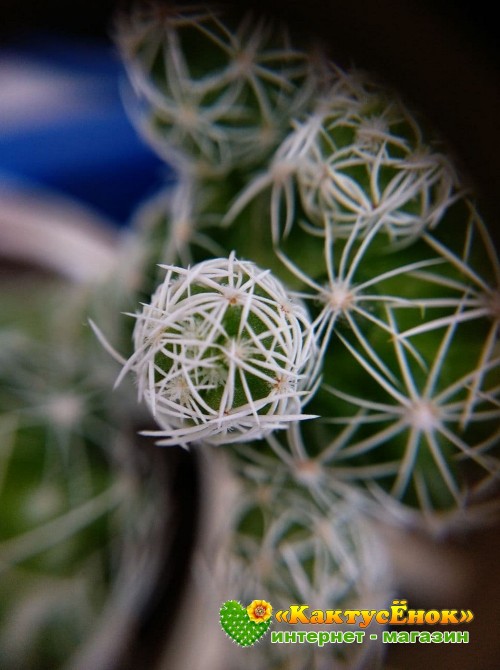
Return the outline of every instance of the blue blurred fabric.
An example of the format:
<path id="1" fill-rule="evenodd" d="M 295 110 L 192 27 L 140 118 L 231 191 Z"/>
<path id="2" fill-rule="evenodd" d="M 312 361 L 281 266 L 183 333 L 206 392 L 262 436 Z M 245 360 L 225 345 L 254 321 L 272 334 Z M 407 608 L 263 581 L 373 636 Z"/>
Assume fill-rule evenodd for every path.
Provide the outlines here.
<path id="1" fill-rule="evenodd" d="M 125 78 L 122 66 L 112 46 L 107 44 L 83 44 L 57 37 L 38 36 L 16 47 L 0 51 L 0 81 L 14 82 L 14 100 L 7 109 L 0 100 L 0 180 L 19 180 L 72 197 L 120 225 L 127 223 L 134 209 L 163 183 L 174 178 L 169 168 L 155 156 L 138 135 L 124 110 L 120 90 Z M 43 91 L 46 82 L 48 94 L 56 90 L 58 102 L 55 110 L 51 110 L 51 101 L 45 101 L 35 97 L 40 110 L 28 108 L 30 100 L 30 82 Z M 14 107 L 19 96 L 19 111 Z M 22 82 L 24 72 L 28 83 Z"/>

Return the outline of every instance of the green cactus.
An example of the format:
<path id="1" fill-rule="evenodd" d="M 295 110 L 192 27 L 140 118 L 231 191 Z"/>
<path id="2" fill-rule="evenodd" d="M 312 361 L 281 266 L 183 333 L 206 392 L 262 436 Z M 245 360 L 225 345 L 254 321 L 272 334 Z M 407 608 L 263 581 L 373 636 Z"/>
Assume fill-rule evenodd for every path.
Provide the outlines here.
<path id="1" fill-rule="evenodd" d="M 136 466 L 141 461 L 134 434 L 134 422 L 139 419 L 130 387 L 111 395 L 108 390 L 117 374 L 114 364 L 96 341 L 89 327 L 81 328 L 94 304 L 94 288 L 85 285 L 66 287 L 60 282 L 40 283 L 31 280 L 1 295 L 0 352 L 0 506 L 3 514 L 0 529 L 0 666 L 7 669 L 24 670 L 36 668 L 88 667 L 95 641 L 105 632 L 112 651 L 117 631 L 137 617 L 137 610 L 152 586 L 148 579 L 138 585 L 135 572 L 139 563 L 155 578 L 157 549 L 144 550 L 144 545 L 158 533 L 156 516 L 151 513 L 164 494 L 158 495 L 161 476 Z M 102 315 L 98 306 L 96 319 Z"/>
<path id="2" fill-rule="evenodd" d="M 292 46 L 287 30 L 268 21 L 253 19 L 249 16 L 242 21 L 213 7 L 187 6 L 179 9 L 154 4 L 147 6 L 138 6 L 130 16 L 121 16 L 117 26 L 117 41 L 133 87 L 140 98 L 143 109 L 138 114 L 140 126 L 159 153 L 197 173 L 223 174 L 238 166 L 250 167 L 263 161 L 284 136 L 290 114 L 301 114 L 318 87 L 317 71 L 308 52 Z M 186 150 L 190 153 L 190 160 L 185 162 Z"/>
<path id="3" fill-rule="evenodd" d="M 497 502 L 489 493 L 498 479 L 500 264 L 485 223 L 432 127 L 369 74 L 338 69 L 320 49 L 272 21 L 215 7 L 148 5 L 119 16 L 115 35 L 132 84 L 126 102 L 140 130 L 158 153 L 178 169 L 178 180 L 142 206 L 122 247 L 113 279 L 81 294 L 75 311 L 42 316 L 58 333 L 57 345 L 29 333 L 30 324 L 2 334 L 3 381 L 0 465 L 0 502 L 6 512 L 0 535 L 0 567 L 9 577 L 0 599 L 0 647 L 5 667 L 26 668 L 35 656 L 56 669 L 73 653 L 80 637 L 92 636 L 92 622 L 120 581 L 111 575 L 117 564 L 128 578 L 131 564 L 121 565 L 113 536 L 129 559 L 134 543 L 154 523 L 157 480 L 131 477 L 135 462 L 129 432 L 137 421 L 163 446 L 198 448 L 227 463 L 236 494 L 228 508 L 224 534 L 210 558 L 213 577 L 230 599 L 265 598 L 278 608 L 300 600 L 320 609 L 356 605 L 378 608 L 391 596 L 388 561 L 370 517 L 382 517 L 435 532 L 476 523 Z M 360 667 L 366 657 L 375 668 L 381 655 L 372 647 L 299 650 L 293 657 L 265 642 L 248 651 L 256 666 L 281 668 Z M 40 634 L 23 646 L 6 619 L 16 592 L 21 593 L 15 616 Z M 89 318 L 100 342 L 122 365 L 121 374 L 103 351 L 83 323 Z M 59 617 L 60 602 L 72 594 L 73 616 Z M 158 422 L 154 431 L 137 398 Z M 57 645 L 62 630 L 69 644 Z M 133 598 L 142 598 L 134 581 Z"/>
<path id="4" fill-rule="evenodd" d="M 169 263 L 201 262 L 233 252 L 270 270 L 287 284 L 294 300 L 307 301 L 319 350 L 322 387 L 307 409 L 319 417 L 303 425 L 310 455 L 334 477 L 334 469 L 349 470 L 349 480 L 368 483 L 371 491 L 386 491 L 395 499 L 427 511 L 461 505 L 469 493 L 462 461 L 471 461 L 475 485 L 481 469 L 487 478 L 496 477 L 497 467 L 493 452 L 496 440 L 498 363 L 494 353 L 497 330 L 499 264 L 486 228 L 436 136 L 397 97 L 364 73 L 344 73 L 321 55 L 303 52 L 301 59 L 309 62 L 316 87 L 301 86 L 305 97 L 299 111 L 291 104 L 273 155 L 249 171 L 240 165 L 220 178 L 216 165 L 211 173 L 189 170 L 169 197 L 143 227 L 143 244 L 163 250 Z M 164 101 L 174 80 L 143 55 L 146 41 L 152 49 L 184 64 L 183 73 L 192 78 L 194 89 L 200 78 L 223 85 L 228 64 L 217 59 L 220 41 L 209 44 L 200 70 L 200 52 L 188 49 L 193 25 L 208 36 L 206 21 L 215 22 L 225 34 L 241 34 L 230 18 L 210 13 L 171 9 L 164 25 L 149 14 L 148 31 L 141 31 L 141 49 L 134 37 L 144 24 L 133 15 L 122 27 L 118 40 L 127 53 L 130 72 L 141 71 L 141 94 L 147 81 Z M 182 143 L 185 164 L 197 165 L 199 150 Z M 274 437 L 286 452 L 294 451 L 285 431 Z M 168 145 L 176 126 L 174 120 L 162 140 Z M 277 82 L 281 66 L 269 61 L 268 73 L 274 65 Z M 254 36 L 264 29 L 264 24 L 256 22 Z M 241 25 L 241 32 L 249 26 L 248 16 Z"/>
<path id="5" fill-rule="evenodd" d="M 160 423 L 160 446 L 190 441 L 223 443 L 235 478 L 245 483 L 241 505 L 236 507 L 224 560 L 235 567 L 239 582 L 250 585 L 230 597 L 260 597 L 308 600 L 325 594 L 330 605 L 356 596 L 356 578 L 342 582 L 342 567 L 319 527 L 356 533 L 358 519 L 344 518 L 345 501 L 350 499 L 361 514 L 380 514 L 433 531 L 471 523 L 480 518 L 488 490 L 498 477 L 500 265 L 485 224 L 434 130 L 395 95 L 367 73 L 341 71 L 325 54 L 270 23 L 216 9 L 159 7 L 137 10 L 119 21 L 118 42 L 138 99 L 135 109 L 139 127 L 158 152 L 179 167 L 178 183 L 143 207 L 137 219 L 138 243 L 144 250 L 140 294 L 147 306 L 136 315 L 135 348 L 121 374 L 136 372 L 140 391 Z M 267 392 L 241 379 L 240 400 L 229 403 L 227 386 L 200 373 L 200 367 L 211 372 L 231 336 L 227 316 L 216 316 L 201 305 L 228 283 L 226 265 L 237 259 L 269 271 L 311 325 L 316 353 L 300 373 L 306 394 L 295 394 L 295 417 L 283 406 L 283 420 L 269 423 L 275 430 L 256 435 L 253 427 L 275 410 L 260 409 Z M 277 379 L 273 359 L 277 340 L 272 326 L 251 322 L 262 292 L 243 297 L 236 328 L 259 349 L 251 354 Z M 194 337 L 191 326 L 172 325 L 169 293 L 179 290 L 199 305 L 207 324 Z M 245 408 L 254 418 L 215 440 L 203 413 L 216 417 Z M 223 279 L 203 289 L 196 274 L 208 263 Z M 268 544 L 276 564 L 264 579 L 259 572 L 260 559 Z M 305 547 L 311 541 L 329 566 L 322 573 Z M 346 552 L 363 565 L 363 549 L 354 543 Z M 297 662 L 297 667 L 313 667 L 311 659 Z M 308 420 L 297 422 L 306 403 Z M 166 264 L 166 272 L 152 269 L 154 263 Z M 279 356 L 291 357 L 279 343 Z M 308 588 L 296 591 L 301 578 Z M 321 583 L 308 582 L 313 573 Z"/>
<path id="6" fill-rule="evenodd" d="M 306 311 L 301 304 L 290 302 L 283 286 L 267 272 L 246 261 L 238 261 L 232 252 L 228 258 L 206 261 L 186 270 L 165 265 L 166 277 L 138 318 L 134 332 L 135 352 L 124 367 L 118 381 L 131 369 L 136 375 L 139 397 L 145 400 L 162 429 L 153 433 L 163 437 L 158 443 L 163 446 L 188 444 L 196 440 L 216 444 L 252 440 L 284 427 L 288 422 L 305 418 L 300 413 L 301 402 L 315 383 L 310 371 L 315 367 L 315 341 Z"/>

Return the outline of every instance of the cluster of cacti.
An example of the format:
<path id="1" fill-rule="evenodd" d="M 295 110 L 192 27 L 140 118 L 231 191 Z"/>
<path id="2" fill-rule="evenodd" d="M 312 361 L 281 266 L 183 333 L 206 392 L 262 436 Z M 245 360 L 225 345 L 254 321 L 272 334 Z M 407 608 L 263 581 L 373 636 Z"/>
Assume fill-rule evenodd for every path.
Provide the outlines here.
<path id="1" fill-rule="evenodd" d="M 227 559 L 239 567 L 240 597 L 264 597 L 281 602 L 327 598 L 329 605 L 346 597 L 346 585 L 356 593 L 357 577 L 346 581 L 334 547 L 348 552 L 353 565 L 368 570 L 359 547 L 333 539 L 339 524 L 348 523 L 357 534 L 355 514 L 345 522 L 343 498 L 356 490 L 357 507 L 435 529 L 481 516 L 481 505 L 498 479 L 499 361 L 497 347 L 500 316 L 500 266 L 486 227 L 433 131 L 392 92 L 365 73 L 340 71 L 320 48 L 292 38 L 284 27 L 266 19 L 238 18 L 220 8 L 146 6 L 119 21 L 118 43 L 137 97 L 133 112 L 154 149 L 180 169 L 178 183 L 151 201 L 141 212 L 137 229 L 143 250 L 143 280 L 139 290 L 147 305 L 135 315 L 134 350 L 123 372 L 135 371 L 140 391 L 161 427 L 159 445 L 212 443 L 222 445 L 238 479 L 247 480 L 241 511 L 236 511 Z"/>
<path id="2" fill-rule="evenodd" d="M 500 265 L 486 227 L 433 131 L 392 92 L 366 74 L 339 70 L 315 41 L 297 37 L 277 22 L 227 9 L 147 4 L 118 19 L 117 40 L 134 92 L 127 99 L 132 116 L 155 150 L 177 168 L 178 180 L 145 204 L 136 216 L 113 281 L 84 296 L 74 315 L 42 316 L 57 333 L 57 342 L 26 340 L 24 351 L 2 348 L 6 389 L 0 458 L 0 502 L 7 513 L 0 540 L 0 569 L 9 573 L 0 603 L 0 643 L 7 667 L 27 667 L 36 654 L 57 668 L 89 628 L 113 584 L 111 567 L 120 561 L 108 538 L 114 534 L 131 544 L 140 532 L 138 520 L 154 516 L 154 500 L 127 482 L 133 467 L 115 467 L 134 450 L 127 440 L 136 395 L 148 407 L 159 428 L 147 431 L 160 445 L 210 449 L 212 458 L 227 459 L 236 490 L 212 568 L 229 599 L 267 598 L 276 608 L 303 601 L 319 609 L 358 604 L 364 608 L 380 607 L 390 595 L 386 559 L 368 517 L 380 515 L 436 529 L 481 518 L 498 478 Z M 290 668 L 361 667 L 367 652 L 375 668 L 377 652 L 356 647 L 331 651 L 261 644 L 250 651 L 262 666 Z M 117 383 L 133 375 L 137 388 L 110 393 L 118 371 L 83 324 L 90 316 L 99 340 L 124 364 Z M 71 593 L 73 617 L 62 620 L 69 648 L 60 648 L 60 594 L 66 601 Z M 28 647 L 11 632 L 37 628 L 45 638 Z M 11 630 L 5 621 L 14 592 L 19 604 Z M 135 314 L 120 316 L 124 306 Z"/>

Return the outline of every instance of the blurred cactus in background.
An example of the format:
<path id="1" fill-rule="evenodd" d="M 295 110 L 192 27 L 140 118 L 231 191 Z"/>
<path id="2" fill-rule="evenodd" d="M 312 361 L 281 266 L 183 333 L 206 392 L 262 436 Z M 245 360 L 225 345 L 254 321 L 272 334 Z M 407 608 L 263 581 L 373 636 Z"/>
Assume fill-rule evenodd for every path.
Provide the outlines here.
<path id="1" fill-rule="evenodd" d="M 239 14 L 228 7 L 178 6 L 158 2 L 138 6 L 117 18 L 116 41 L 131 80 L 124 99 L 138 128 L 160 157 L 177 168 L 177 183 L 166 186 L 139 209 L 121 246 L 116 266 L 104 282 L 82 292 L 74 314 L 46 312 L 42 317 L 58 332 L 58 343 L 34 340 L 25 326 L 22 345 L 3 346 L 3 444 L 0 456 L 0 500 L 8 512 L 0 541 L 0 569 L 9 573 L 9 586 L 1 598 L 0 621 L 6 667 L 27 668 L 36 650 L 26 648 L 9 632 L 6 613 L 15 588 L 19 592 L 17 621 L 38 627 L 50 641 L 44 647 L 51 669 L 62 663 L 114 588 L 138 537 L 145 543 L 155 520 L 156 473 L 137 475 L 132 434 L 138 424 L 163 447 L 182 446 L 224 463 L 232 496 L 220 534 L 205 558 L 220 593 L 245 602 L 264 597 L 277 608 L 300 602 L 320 608 L 383 608 L 393 596 L 389 561 L 376 525 L 379 519 L 440 534 L 482 523 L 497 505 L 500 398 L 500 264 L 485 223 L 446 148 L 431 126 L 373 75 L 335 66 L 322 46 L 266 17 Z M 257 666 L 288 669 L 380 667 L 379 646 L 351 645 L 288 652 L 262 642 L 250 651 Z M 73 618 L 60 622 L 59 595 L 74 598 Z M 34 573 L 43 574 L 40 593 L 30 589 Z M 97 338 L 81 327 L 90 318 Z M 67 649 L 57 649 L 61 634 L 69 640 Z M 121 372 L 97 341 L 122 364 Z"/>
<path id="2" fill-rule="evenodd" d="M 106 638 L 113 657 L 118 655 L 117 631 L 135 619 L 156 577 L 159 534 L 154 502 L 165 484 L 159 472 L 150 472 L 133 436 L 134 406 L 130 404 L 130 389 L 120 394 L 108 394 L 117 372 L 88 329 L 81 330 L 93 302 L 94 287 L 84 284 L 67 288 L 60 279 L 19 281 L 19 286 L 9 287 L 2 296 L 1 399 L 0 503 L 3 514 L 0 529 L 0 665 L 4 668 L 27 670 L 33 668 L 88 667 L 96 657 L 103 668 L 106 656 L 94 656 L 95 644 L 101 637 Z M 140 564 L 149 576 L 135 574 Z"/>
<path id="3" fill-rule="evenodd" d="M 171 162 L 175 158 L 190 171 L 208 176 L 221 175 L 237 167 L 251 167 L 262 163 L 286 135 L 289 118 L 306 110 L 317 87 L 317 73 L 308 54 L 292 45 L 287 31 L 268 22 L 248 16 L 242 21 L 197 4 L 179 9 L 160 4 L 138 6 L 130 16 L 121 20 L 119 46 L 133 86 L 144 107 L 138 116 L 141 128 L 161 155 L 166 155 Z"/>

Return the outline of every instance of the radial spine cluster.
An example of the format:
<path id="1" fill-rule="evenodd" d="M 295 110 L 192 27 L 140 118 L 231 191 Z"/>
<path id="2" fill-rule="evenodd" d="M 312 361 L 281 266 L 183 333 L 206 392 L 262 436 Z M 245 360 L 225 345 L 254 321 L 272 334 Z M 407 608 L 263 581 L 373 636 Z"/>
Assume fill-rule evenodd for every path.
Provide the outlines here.
<path id="1" fill-rule="evenodd" d="M 117 26 L 117 41 L 132 84 L 143 106 L 134 110 L 144 133 L 159 153 L 197 173 L 222 174 L 236 167 L 255 165 L 265 158 L 286 134 L 290 115 L 302 113 L 317 88 L 317 72 L 312 66 L 314 59 L 307 51 L 292 46 L 286 28 L 273 22 L 248 16 L 242 20 L 236 20 L 230 12 L 198 5 L 178 7 L 152 3 L 135 9 L 131 16 L 122 17 Z"/>
<path id="2" fill-rule="evenodd" d="M 306 418 L 301 409 L 312 388 L 314 380 L 310 375 L 316 356 L 315 338 L 305 307 L 299 300 L 293 300 L 280 282 L 251 262 L 240 261 L 231 253 L 229 258 L 206 261 L 187 269 L 164 265 L 165 279 L 137 319 L 134 335 L 135 352 L 124 368 L 124 373 L 131 369 L 136 373 L 139 393 L 151 409 L 162 430 L 155 432 L 162 446 L 202 441 L 213 444 L 244 441 L 260 438 L 290 422 Z"/>

